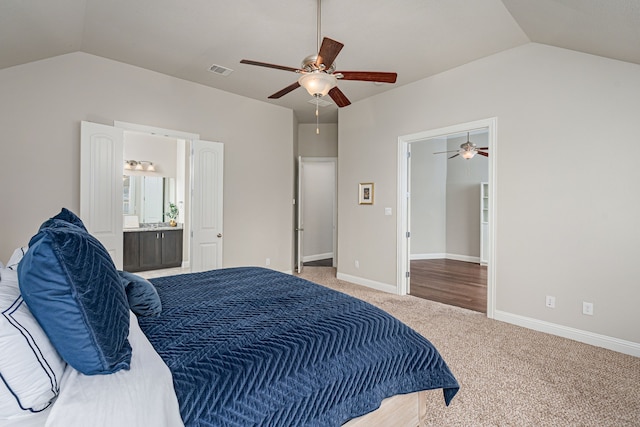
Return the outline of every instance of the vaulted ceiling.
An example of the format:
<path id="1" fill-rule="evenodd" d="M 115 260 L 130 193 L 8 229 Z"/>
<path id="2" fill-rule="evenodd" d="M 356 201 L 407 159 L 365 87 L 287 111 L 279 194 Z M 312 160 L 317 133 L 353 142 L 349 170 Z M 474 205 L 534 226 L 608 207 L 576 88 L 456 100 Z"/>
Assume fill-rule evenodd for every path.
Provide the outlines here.
<path id="1" fill-rule="evenodd" d="M 315 110 L 306 91 L 301 87 L 277 100 L 267 100 L 268 96 L 296 81 L 299 75 L 292 72 L 240 64 L 242 58 L 297 68 L 306 56 L 317 53 L 317 0 L 1 0 L 0 5 L 0 69 L 76 51 L 89 53 L 293 109 L 301 123 L 315 122 Z M 633 63 L 640 64 L 640 0 L 323 0 L 321 4 L 321 33 L 345 44 L 336 61 L 338 70 L 393 71 L 399 73 L 395 85 L 353 81 L 339 81 L 339 87 L 352 102 L 431 76 L 480 58 L 530 42 L 536 42 Z M 333 104 L 320 109 L 320 122 L 336 122 L 338 108 Z M 208 71 L 213 64 L 232 69 L 232 73 L 225 77 Z"/>

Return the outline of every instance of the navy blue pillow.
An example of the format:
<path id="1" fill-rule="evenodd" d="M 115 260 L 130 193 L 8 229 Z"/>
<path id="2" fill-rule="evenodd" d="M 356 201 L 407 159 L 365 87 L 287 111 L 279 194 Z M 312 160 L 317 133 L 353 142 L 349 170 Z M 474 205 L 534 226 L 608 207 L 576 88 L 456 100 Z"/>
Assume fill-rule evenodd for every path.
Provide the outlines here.
<path id="1" fill-rule="evenodd" d="M 109 254 L 99 241 L 76 225 L 61 226 L 59 222 L 55 226 L 42 227 L 29 243 L 29 249 L 18 266 L 19 287 L 24 300 L 58 352 L 67 363 L 82 373 L 88 375 L 112 373 L 130 367 L 131 348 L 127 339 L 129 331 L 129 309 L 125 293 L 118 274 Z"/>
<path id="2" fill-rule="evenodd" d="M 46 221 L 41 225 L 40 230 L 53 226 L 64 225 L 65 223 L 74 225 L 80 227 L 83 231 L 87 232 L 85 225 L 79 217 L 71 211 L 65 208 L 62 208 L 61 212 L 55 216 Z"/>
<path id="3" fill-rule="evenodd" d="M 117 271 L 121 277 L 122 284 L 124 287 L 130 308 L 137 316 L 156 316 L 160 314 L 162 310 L 161 302 L 156 289 L 149 281 L 138 275 L 124 271 Z"/>

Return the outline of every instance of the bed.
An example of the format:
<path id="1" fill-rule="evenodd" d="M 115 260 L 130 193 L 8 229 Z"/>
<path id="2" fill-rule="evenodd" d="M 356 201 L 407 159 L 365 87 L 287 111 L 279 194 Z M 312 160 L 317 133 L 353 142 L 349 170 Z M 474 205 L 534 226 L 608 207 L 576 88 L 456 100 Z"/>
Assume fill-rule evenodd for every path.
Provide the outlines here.
<path id="1" fill-rule="evenodd" d="M 21 308 L 31 312 L 41 330 L 39 349 L 49 339 L 62 368 L 50 373 L 44 403 L 24 409 L 0 423 L 13 426 L 82 426 L 90 420 L 93 426 L 129 425 L 180 426 L 243 426 L 250 425 L 369 426 L 404 417 L 416 426 L 424 415 L 424 390 L 441 389 L 447 406 L 460 387 L 436 348 L 429 341 L 387 313 L 363 301 L 291 275 L 259 267 L 231 268 L 145 280 L 114 268 L 107 253 L 70 212 L 64 211 L 43 224 L 17 268 L 20 294 L 16 297 L 12 271 L 16 270 L 14 262 L 0 269 L 0 295 L 8 288 L 13 289 L 11 298 L 25 298 Z M 92 313 L 102 321 L 88 326 L 93 348 L 79 361 L 76 356 L 87 348 L 72 348 L 83 336 L 70 340 L 69 323 L 87 322 L 86 313 Z M 38 295 L 53 288 L 74 289 L 66 298 L 81 306 L 82 321 L 68 322 L 75 312 L 61 314 L 60 307 L 51 308 L 52 295 Z M 31 282 L 43 281 L 42 290 Z M 0 359 L 0 374 L 5 369 Z M 54 324 L 61 317 L 68 320 Z"/>

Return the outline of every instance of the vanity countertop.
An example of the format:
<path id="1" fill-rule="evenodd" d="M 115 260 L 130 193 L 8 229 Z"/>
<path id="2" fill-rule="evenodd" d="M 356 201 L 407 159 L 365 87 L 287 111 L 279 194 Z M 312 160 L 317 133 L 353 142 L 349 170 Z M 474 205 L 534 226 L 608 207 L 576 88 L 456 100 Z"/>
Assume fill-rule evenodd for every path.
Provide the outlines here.
<path id="1" fill-rule="evenodd" d="M 124 228 L 122 232 L 136 232 L 157 231 L 183 230 L 183 224 L 177 224 L 177 226 L 171 226 L 167 224 L 162 223 L 157 225 L 145 224 L 141 224 L 140 227 L 128 228 Z"/>

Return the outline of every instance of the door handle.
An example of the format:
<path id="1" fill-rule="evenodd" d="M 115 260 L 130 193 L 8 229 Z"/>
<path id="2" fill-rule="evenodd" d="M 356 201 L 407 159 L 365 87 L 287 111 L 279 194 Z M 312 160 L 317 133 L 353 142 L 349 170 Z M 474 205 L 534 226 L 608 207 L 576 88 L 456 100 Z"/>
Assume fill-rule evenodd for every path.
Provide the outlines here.
<path id="1" fill-rule="evenodd" d="M 219 238 L 223 237 L 222 236 L 222 233 L 218 233 L 217 236 Z"/>

